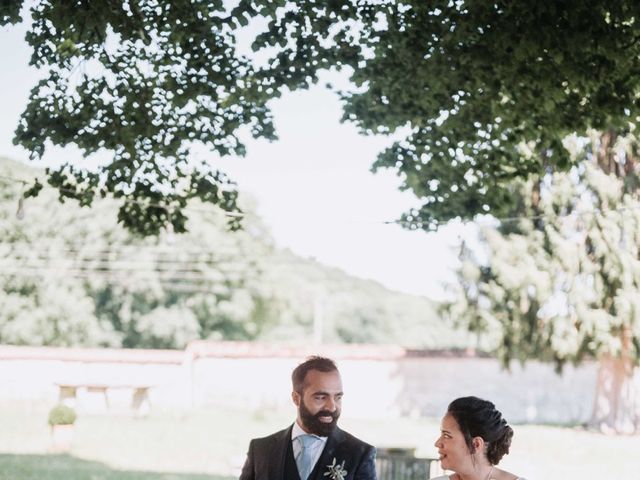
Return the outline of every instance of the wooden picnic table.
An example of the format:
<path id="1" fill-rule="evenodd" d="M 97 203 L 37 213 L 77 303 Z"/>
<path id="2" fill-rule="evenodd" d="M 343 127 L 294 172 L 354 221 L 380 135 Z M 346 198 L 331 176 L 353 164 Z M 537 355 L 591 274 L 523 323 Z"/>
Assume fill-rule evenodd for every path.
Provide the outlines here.
<path id="1" fill-rule="evenodd" d="M 84 391 L 88 393 L 98 394 L 102 396 L 106 408 L 110 410 L 111 404 L 109 396 L 109 392 L 116 389 L 120 389 L 131 390 L 132 393 L 130 407 L 132 412 L 137 416 L 145 415 L 150 407 L 149 390 L 154 386 L 149 384 L 126 383 L 84 382 L 56 382 L 55 384 L 59 390 L 59 401 L 62 403 L 76 405 L 79 392 Z"/>

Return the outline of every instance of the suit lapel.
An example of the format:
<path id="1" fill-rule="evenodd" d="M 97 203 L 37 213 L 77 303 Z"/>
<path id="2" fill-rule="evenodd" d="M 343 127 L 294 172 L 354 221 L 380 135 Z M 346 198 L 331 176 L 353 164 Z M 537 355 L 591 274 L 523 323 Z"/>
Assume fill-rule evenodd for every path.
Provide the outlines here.
<path id="1" fill-rule="evenodd" d="M 343 440 L 344 434 L 337 426 L 328 438 L 325 446 L 313 470 L 309 476 L 309 480 L 328 480 L 324 475 L 327 470 L 327 466 L 330 465 L 335 457 L 335 452 L 338 446 Z M 336 462 L 340 463 L 343 459 L 336 459 Z"/>
<path id="2" fill-rule="evenodd" d="M 281 453 L 276 469 L 274 478 L 279 479 L 285 480 L 286 476 L 285 468 L 287 452 L 290 447 L 291 439 L 291 434 L 293 426 L 292 424 L 289 428 L 283 431 L 283 435 L 278 439 L 277 451 L 281 452 Z"/>

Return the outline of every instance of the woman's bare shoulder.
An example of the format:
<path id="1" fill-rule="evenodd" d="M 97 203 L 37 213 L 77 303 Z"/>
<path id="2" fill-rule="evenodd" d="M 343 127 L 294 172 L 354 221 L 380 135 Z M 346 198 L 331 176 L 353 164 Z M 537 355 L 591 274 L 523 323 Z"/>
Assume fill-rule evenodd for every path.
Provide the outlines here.
<path id="1" fill-rule="evenodd" d="M 505 470 L 495 469 L 493 474 L 491 475 L 491 479 L 494 480 L 527 480 L 524 478 L 516 475 L 506 471 Z"/>

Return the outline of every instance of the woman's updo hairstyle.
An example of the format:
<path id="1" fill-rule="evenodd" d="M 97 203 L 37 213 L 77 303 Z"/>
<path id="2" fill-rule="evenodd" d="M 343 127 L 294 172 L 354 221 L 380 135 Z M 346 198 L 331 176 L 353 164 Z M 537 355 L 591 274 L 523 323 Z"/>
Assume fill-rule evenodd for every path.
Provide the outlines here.
<path id="1" fill-rule="evenodd" d="M 450 403 L 447 411 L 456 421 L 464 437 L 470 453 L 474 454 L 473 437 L 481 437 L 486 445 L 486 455 L 491 465 L 497 465 L 503 456 L 508 454 L 514 432 L 492 402 L 475 397 L 471 396 L 459 398 Z"/>

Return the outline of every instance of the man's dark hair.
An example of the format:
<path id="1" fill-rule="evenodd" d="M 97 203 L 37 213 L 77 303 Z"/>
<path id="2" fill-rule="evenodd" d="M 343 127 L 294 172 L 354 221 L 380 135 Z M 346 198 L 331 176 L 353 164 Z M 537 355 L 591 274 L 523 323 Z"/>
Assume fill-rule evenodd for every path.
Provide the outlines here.
<path id="1" fill-rule="evenodd" d="M 334 361 L 328 358 L 319 356 L 312 356 L 307 358 L 307 360 L 297 366 L 292 373 L 292 380 L 293 390 L 298 393 L 302 394 L 305 379 L 308 372 L 314 370 L 327 373 L 327 372 L 338 371 L 338 369 Z"/>

